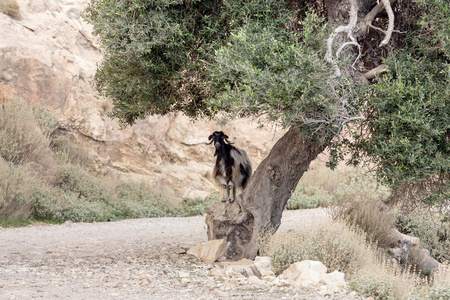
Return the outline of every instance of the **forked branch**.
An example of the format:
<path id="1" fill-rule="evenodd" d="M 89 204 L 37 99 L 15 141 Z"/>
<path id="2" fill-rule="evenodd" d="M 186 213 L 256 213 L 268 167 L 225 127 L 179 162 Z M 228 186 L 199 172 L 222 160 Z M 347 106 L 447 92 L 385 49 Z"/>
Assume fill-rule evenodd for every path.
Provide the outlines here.
<path id="1" fill-rule="evenodd" d="M 353 31 L 357 23 L 357 16 L 358 8 L 356 0 L 348 0 L 350 4 L 350 8 L 349 15 L 350 16 L 349 23 L 345 26 L 340 26 L 335 29 L 333 33 L 331 33 L 327 40 L 327 51 L 324 59 L 328 62 L 334 65 L 336 70 L 335 77 L 339 77 L 341 74 L 340 70 L 335 61 L 334 58 L 332 47 L 334 40 L 338 34 L 343 33 L 347 33 L 347 36 L 350 40 L 350 42 L 343 43 L 340 47 L 336 53 L 336 58 L 338 58 L 339 53 L 347 46 L 351 45 L 355 45 L 358 49 L 359 54 L 355 62 L 351 65 L 353 66 L 360 56 L 361 51 L 358 43 L 353 35 Z"/>

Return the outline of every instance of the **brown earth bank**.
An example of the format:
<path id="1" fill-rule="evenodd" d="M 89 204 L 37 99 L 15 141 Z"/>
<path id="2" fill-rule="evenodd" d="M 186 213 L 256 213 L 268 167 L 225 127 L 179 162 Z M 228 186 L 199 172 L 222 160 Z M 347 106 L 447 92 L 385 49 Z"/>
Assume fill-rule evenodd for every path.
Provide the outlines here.
<path id="1" fill-rule="evenodd" d="M 0 229 L 0 299 L 194 299 L 362 299 L 358 295 L 346 293 L 331 295 L 319 295 L 317 291 L 288 287 L 280 287 L 240 278 L 230 278 L 214 275 L 210 270 L 223 267 L 218 263 L 206 264 L 184 253 L 186 249 L 199 243 L 206 241 L 205 221 L 203 216 L 184 218 L 163 218 L 127 220 L 105 223 L 74 223 L 68 222 L 62 225 L 41 225 L 22 228 Z M 328 216 L 323 209 L 284 211 L 280 230 L 307 230 L 313 223 L 327 220 Z"/>

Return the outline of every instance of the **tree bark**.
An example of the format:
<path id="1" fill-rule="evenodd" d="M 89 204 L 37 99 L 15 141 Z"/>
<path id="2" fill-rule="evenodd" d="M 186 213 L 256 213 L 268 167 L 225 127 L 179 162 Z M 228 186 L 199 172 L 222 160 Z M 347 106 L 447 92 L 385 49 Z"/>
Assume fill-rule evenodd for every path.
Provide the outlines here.
<path id="1" fill-rule="evenodd" d="M 283 209 L 304 172 L 308 169 L 309 164 L 324 150 L 325 146 L 320 146 L 314 141 L 304 137 L 299 128 L 291 128 L 275 145 L 266 159 L 262 162 L 253 175 L 249 184 L 242 194 L 232 204 L 224 203 L 216 203 L 209 211 L 206 218 L 208 240 L 217 239 L 225 239 L 231 244 L 225 254 L 227 259 L 236 260 L 243 258 L 253 259 L 257 254 L 258 247 L 257 243 L 262 234 L 269 231 L 275 232 L 280 226 Z"/>

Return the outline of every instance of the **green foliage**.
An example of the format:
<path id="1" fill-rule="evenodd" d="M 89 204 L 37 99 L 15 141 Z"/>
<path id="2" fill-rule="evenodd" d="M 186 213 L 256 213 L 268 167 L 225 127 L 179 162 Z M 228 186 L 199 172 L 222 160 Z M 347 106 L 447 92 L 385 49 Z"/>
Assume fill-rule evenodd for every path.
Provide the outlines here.
<path id="1" fill-rule="evenodd" d="M 211 1 L 123 1 L 119 0 L 101 1 L 91 1 L 85 16 L 94 25 L 95 33 L 101 37 L 105 51 L 105 59 L 97 71 L 95 81 L 97 89 L 113 99 L 114 107 L 112 114 L 125 124 L 132 124 L 136 118 L 151 114 L 164 114 L 170 111 L 182 111 L 191 116 L 228 112 L 232 115 L 255 115 L 267 113 L 271 120 L 279 122 L 285 126 L 309 124 L 307 133 L 316 133 L 315 137 L 322 142 L 328 142 L 342 127 L 340 118 L 357 114 L 358 99 L 347 78 L 338 79 L 331 87 L 328 79 L 333 71 L 323 58 L 325 51 L 325 40 L 328 30 L 323 20 L 313 13 L 306 13 L 303 20 L 296 20 L 296 11 L 288 10 L 285 3 L 276 0 L 240 1 L 236 0 L 223 2 Z"/>
<path id="2" fill-rule="evenodd" d="M 372 297 L 377 300 L 389 300 L 402 299 L 398 294 L 397 290 L 398 286 L 398 283 L 394 281 L 392 276 L 375 274 L 371 275 L 361 275 L 359 274 L 355 276 L 348 282 L 349 288 L 367 297 Z"/>
<path id="3" fill-rule="evenodd" d="M 315 186 L 311 186 L 299 184 L 294 192 L 291 196 L 287 203 L 286 208 L 290 210 L 301 209 L 307 209 L 321 207 L 325 207 L 329 206 L 332 202 L 332 196 L 326 191 L 319 187 Z"/>
<path id="4" fill-rule="evenodd" d="M 396 226 L 400 232 L 420 238 L 421 241 L 430 252 L 431 256 L 435 258 L 442 263 L 447 261 L 450 262 L 450 223 L 437 214 L 432 214 L 426 211 L 416 210 L 409 214 L 402 214 L 400 213 L 396 215 Z"/>
<path id="5" fill-rule="evenodd" d="M 180 209 L 171 204 L 162 194 L 156 193 L 147 185 L 143 183 L 121 182 L 115 186 L 115 195 L 116 201 L 114 205 L 121 218 L 165 217 L 176 216 L 181 216 L 183 215 Z"/>
<path id="6" fill-rule="evenodd" d="M 9 100 L 2 104 L 0 108 L 0 156 L 10 163 L 18 164 L 28 162 L 42 163 L 48 160 L 52 155 L 49 146 L 50 142 L 48 138 L 42 134 L 43 132 L 39 125 L 42 124 L 41 119 L 36 117 L 36 114 L 28 104 L 21 100 Z"/>
<path id="7" fill-rule="evenodd" d="M 412 41 L 413 45 L 418 48 L 427 56 L 437 56 L 444 55 L 448 60 L 450 57 L 450 19 L 449 15 L 450 9 L 450 3 L 445 0 L 413 0 L 413 2 L 417 3 L 422 10 L 427 11 L 421 17 L 419 21 L 421 28 L 421 33 L 414 37 Z"/>
<path id="8" fill-rule="evenodd" d="M 137 118 L 150 114 L 164 114 L 170 111 L 180 110 L 191 116 L 195 116 L 200 112 L 195 109 L 204 110 L 203 99 L 208 92 L 202 81 L 201 66 L 205 64 L 197 60 L 203 58 L 211 48 L 209 44 L 217 39 L 216 29 L 221 23 L 218 9 L 213 5 L 214 1 L 206 1 L 202 2 L 193 0 L 186 1 L 174 0 L 170 1 L 148 0 L 143 1 L 139 0 L 125 1 L 118 0 L 102 1 L 91 1 L 86 11 L 85 17 L 94 24 L 94 34 L 100 35 L 105 51 L 105 57 L 95 76 L 95 83 L 98 90 L 113 99 L 114 107 L 112 114 L 124 123 L 132 124 Z"/>
<path id="9" fill-rule="evenodd" d="M 32 199 L 35 189 L 37 185 L 37 181 L 25 172 L 7 163 L 0 157 L 0 217 L 7 219 L 25 219 L 31 216 L 33 212 Z"/>
<path id="10" fill-rule="evenodd" d="M 340 119 L 357 114 L 358 101 L 357 88 L 350 88 L 351 84 L 346 77 L 338 78 L 331 84 L 329 80 L 334 71 L 323 58 L 325 54 L 325 42 L 328 31 L 323 20 L 312 13 L 307 13 L 305 19 L 299 22 L 302 30 L 295 32 L 266 20 L 258 20 L 246 23 L 231 34 L 226 44 L 216 50 L 214 61 L 211 65 L 211 77 L 214 83 L 215 95 L 207 104 L 217 111 L 226 111 L 240 115 L 254 115 L 264 113 L 268 115 L 269 119 L 280 123 L 285 127 L 301 125 L 309 136 L 313 136 L 319 141 L 327 143 L 342 129 Z"/>
<path id="11" fill-rule="evenodd" d="M 391 186 L 398 187 L 404 184 L 423 181 L 431 176 L 450 173 L 450 147 L 448 143 L 450 108 L 447 104 L 450 94 L 448 77 L 447 73 L 442 72 L 442 65 L 427 59 L 417 59 L 408 54 L 399 53 L 398 56 L 392 57 L 386 62 L 391 70 L 389 74 L 380 78 L 369 101 L 371 108 L 368 125 L 371 134 L 358 141 L 355 146 L 357 151 L 364 150 L 378 168 L 378 173 L 383 182 Z"/>
<path id="12" fill-rule="evenodd" d="M 75 166 L 67 165 L 69 166 L 62 166 L 56 171 L 54 185 L 66 193 L 72 193 L 78 196 L 79 199 L 84 199 L 89 202 L 103 202 L 107 204 L 112 203 L 112 197 L 106 188 L 102 185 L 100 180 L 92 176 L 82 169 Z"/>
<path id="13" fill-rule="evenodd" d="M 210 197 L 204 200 L 197 198 L 199 199 L 183 199 L 181 203 L 181 207 L 183 211 L 185 216 L 189 216 L 204 215 L 213 205 L 215 203 L 219 201 L 220 197 L 219 195 L 211 195 Z"/>

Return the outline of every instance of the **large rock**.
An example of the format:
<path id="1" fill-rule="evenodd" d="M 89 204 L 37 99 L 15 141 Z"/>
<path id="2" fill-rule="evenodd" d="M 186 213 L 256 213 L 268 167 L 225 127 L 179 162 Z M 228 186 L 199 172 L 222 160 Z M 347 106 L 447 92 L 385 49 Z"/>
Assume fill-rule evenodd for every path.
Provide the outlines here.
<path id="1" fill-rule="evenodd" d="M 197 245 L 189 249 L 187 253 L 195 256 L 200 260 L 208 263 L 212 263 L 216 261 L 220 257 L 223 255 L 230 243 L 222 239 L 219 240 L 212 240 Z"/>
<path id="2" fill-rule="evenodd" d="M 122 130 L 115 120 L 111 120 L 106 114 L 112 106 L 109 100 L 99 96 L 91 84 L 97 65 L 102 59 L 98 40 L 92 34 L 92 26 L 82 19 L 81 15 L 89 0 L 18 0 L 21 10 L 22 20 L 14 20 L 0 12 L 0 101 L 17 97 L 31 103 L 39 103 L 53 112 L 59 120 L 62 131 L 82 147 L 89 150 L 94 159 L 92 168 L 100 174 L 108 174 L 120 179 L 130 179 L 147 182 L 159 191 L 171 194 L 178 200 L 180 196 L 205 198 L 210 192 L 220 192 L 215 186 L 211 177 L 211 172 L 215 161 L 212 146 L 205 145 L 208 136 L 215 130 L 224 130 L 237 146 L 246 150 L 255 169 L 284 131 L 273 128 L 259 129 L 256 120 L 236 120 L 225 125 L 209 120 L 199 120 L 194 123 L 183 114 L 171 114 L 164 116 L 150 116 Z"/>
<path id="3" fill-rule="evenodd" d="M 274 283 L 280 286 L 289 285 L 305 288 L 305 287 L 312 288 L 316 288 L 325 293 L 336 293 L 345 290 L 346 286 L 345 278 L 343 273 L 336 271 L 327 274 L 327 269 L 325 265 L 318 261 L 305 260 L 305 261 L 298 262 L 293 264 L 281 274 L 277 278 Z"/>

